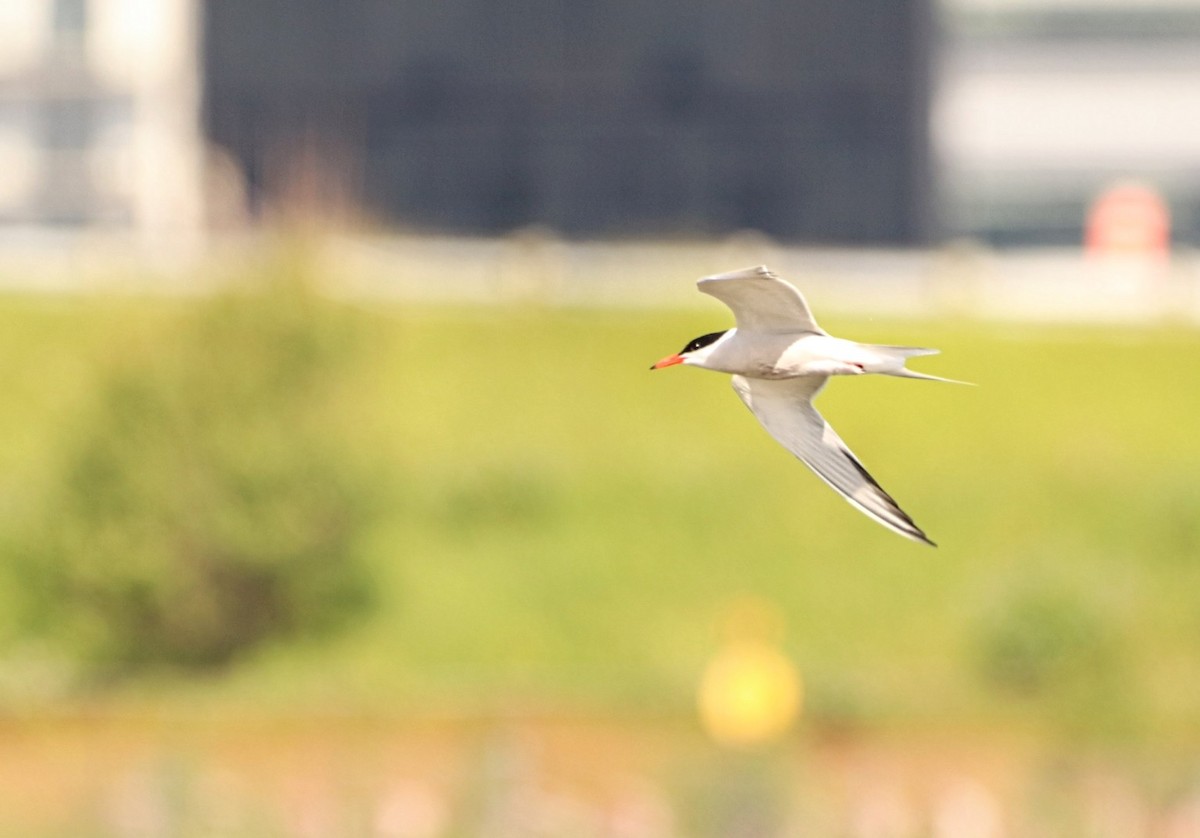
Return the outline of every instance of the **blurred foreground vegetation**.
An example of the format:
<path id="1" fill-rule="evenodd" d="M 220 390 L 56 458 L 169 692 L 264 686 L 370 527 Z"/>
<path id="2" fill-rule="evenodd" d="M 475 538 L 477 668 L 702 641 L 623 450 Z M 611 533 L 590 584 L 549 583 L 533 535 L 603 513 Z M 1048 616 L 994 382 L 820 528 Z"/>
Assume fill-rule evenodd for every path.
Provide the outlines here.
<path id="1" fill-rule="evenodd" d="M 1188 373 L 1200 364 L 1200 341 L 1194 331 L 821 319 L 833 333 L 867 341 L 941 347 L 921 369 L 979 383 L 978 389 L 880 378 L 832 382 L 818 405 L 874 474 L 941 546 L 935 551 L 904 541 L 856 513 L 774 443 L 741 406 L 723 377 L 694 370 L 646 371 L 649 364 L 694 336 L 730 324 L 724 308 L 688 313 L 519 307 L 450 309 L 326 300 L 291 282 L 259 277 L 235 294 L 202 299 L 4 297 L 0 302 L 0 370 L 7 392 L 0 418 L 3 572 L 0 590 L 0 702 L 12 708 L 96 697 L 95 674 L 114 675 L 101 695 L 114 702 L 161 700 L 261 711 L 470 712 L 527 707 L 691 717 L 696 680 L 719 642 L 715 627 L 734 599 L 748 593 L 773 603 L 783 616 L 783 647 L 804 675 L 806 722 L 814 728 L 1012 726 L 1098 740 L 1178 742 L 1200 730 L 1200 474 L 1200 392 Z"/>
<path id="2" fill-rule="evenodd" d="M 364 463 L 326 419 L 354 355 L 353 324 L 306 288 L 294 270 L 196 303 L 171 318 L 170 328 L 134 351 L 124 352 L 95 372 L 92 391 L 64 429 L 60 464 L 49 466 L 45 487 L 29 496 L 25 528 L 17 527 L 12 566 L 24 595 L 28 626 L 98 674 L 127 676 L 159 667 L 199 669 L 224 665 L 271 638 L 300 636 L 329 629 L 361 609 L 370 592 L 366 569 L 355 548 L 374 494 Z"/>

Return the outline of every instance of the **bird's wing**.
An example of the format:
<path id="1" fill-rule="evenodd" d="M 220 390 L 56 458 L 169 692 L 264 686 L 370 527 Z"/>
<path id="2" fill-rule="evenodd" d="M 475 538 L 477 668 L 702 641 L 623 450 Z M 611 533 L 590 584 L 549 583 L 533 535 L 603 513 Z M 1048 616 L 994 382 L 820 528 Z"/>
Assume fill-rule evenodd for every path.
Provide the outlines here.
<path id="1" fill-rule="evenodd" d="M 751 379 L 736 375 L 731 379 L 735 391 L 771 435 L 854 506 L 884 526 L 910 539 L 932 545 L 934 544 L 875 480 L 810 402 L 825 383 L 826 376 L 809 376 L 780 380 Z"/>
<path id="2" fill-rule="evenodd" d="M 716 298 L 727 305 L 733 312 L 739 329 L 743 331 L 776 332 L 806 332 L 826 334 L 817 324 L 802 294 L 792 285 L 773 274 L 764 265 L 737 271 L 703 278 L 696 283 L 699 290 Z"/>

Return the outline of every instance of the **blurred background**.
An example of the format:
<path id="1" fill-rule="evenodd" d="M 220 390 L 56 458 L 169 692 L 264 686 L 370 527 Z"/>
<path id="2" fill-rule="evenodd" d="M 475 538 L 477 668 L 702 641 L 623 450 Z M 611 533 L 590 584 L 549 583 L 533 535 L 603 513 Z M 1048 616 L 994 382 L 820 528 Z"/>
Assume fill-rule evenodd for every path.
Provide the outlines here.
<path id="1" fill-rule="evenodd" d="M 1200 0 L 1035 0 L 705 0 L 585 4 L 538 0 L 6 0 L 0 7 L 0 735 L 0 832 L 34 836 L 1168 836 L 1200 836 L 1200 400 Z M 868 342 L 939 346 L 923 370 L 979 383 L 975 389 L 875 378 L 827 388 L 820 409 L 940 549 L 908 543 L 857 514 L 763 434 L 717 375 L 645 369 L 695 336 L 732 325 L 728 310 L 694 291 L 696 277 L 762 263 L 799 285 L 830 332 Z"/>

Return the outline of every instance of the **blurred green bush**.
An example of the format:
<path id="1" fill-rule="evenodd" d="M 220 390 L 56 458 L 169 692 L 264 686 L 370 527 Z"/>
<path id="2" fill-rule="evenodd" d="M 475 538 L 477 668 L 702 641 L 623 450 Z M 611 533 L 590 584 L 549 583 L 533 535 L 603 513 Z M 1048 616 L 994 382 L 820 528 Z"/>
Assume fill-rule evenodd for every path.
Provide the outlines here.
<path id="1" fill-rule="evenodd" d="M 58 474 L 22 531 L 15 565 L 28 594 L 27 625 L 87 663 L 118 672 L 165 665 L 193 668 L 216 667 L 273 638 L 326 632 L 362 610 L 369 600 L 369 577 L 357 544 L 370 513 L 372 488 L 367 467 L 352 456 L 331 407 L 336 404 L 339 375 L 359 350 L 346 314 L 311 291 L 297 272 L 284 270 L 252 285 L 191 304 L 142 351 L 126 354 L 103 369 L 90 406 L 79 417 Z"/>
<path id="2" fill-rule="evenodd" d="M 977 636 L 980 671 L 987 683 L 1010 694 L 1031 696 L 1062 688 L 1067 682 L 1092 679 L 1113 662 L 1112 643 L 1100 618 L 1081 601 L 1062 592 L 1032 588 L 1010 592 L 1003 605 L 981 621 Z"/>
<path id="3" fill-rule="evenodd" d="M 1136 720 L 1135 697 L 1131 692 L 1131 675 L 1119 642 L 1114 618 L 1082 597 L 1082 592 L 1062 586 L 1025 581 L 1008 590 L 999 606 L 979 619 L 975 628 L 976 665 L 985 685 L 1002 697 L 1030 702 L 1040 708 L 1040 714 L 1066 732 L 1073 731 L 1127 733 Z"/>

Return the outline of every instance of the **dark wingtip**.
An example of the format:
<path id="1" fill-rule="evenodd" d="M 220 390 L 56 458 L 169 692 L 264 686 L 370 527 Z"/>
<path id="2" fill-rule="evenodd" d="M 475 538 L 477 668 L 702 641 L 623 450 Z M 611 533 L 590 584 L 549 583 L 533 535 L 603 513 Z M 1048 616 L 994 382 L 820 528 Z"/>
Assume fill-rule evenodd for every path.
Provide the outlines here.
<path id="1" fill-rule="evenodd" d="M 939 546 L 931 539 L 918 527 L 909 520 L 912 530 L 908 533 L 913 540 L 927 545 L 934 548 Z"/>

